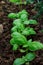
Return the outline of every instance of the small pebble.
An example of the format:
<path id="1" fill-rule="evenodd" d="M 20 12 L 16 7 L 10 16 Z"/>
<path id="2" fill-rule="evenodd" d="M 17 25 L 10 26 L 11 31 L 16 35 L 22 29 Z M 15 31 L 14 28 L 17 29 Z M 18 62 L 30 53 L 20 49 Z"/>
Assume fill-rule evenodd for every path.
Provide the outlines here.
<path id="1" fill-rule="evenodd" d="M 4 25 L 0 24 L 0 34 L 3 33 L 3 26 Z"/>
<path id="2" fill-rule="evenodd" d="M 5 1 L 1 1 L 2 4 L 5 4 Z"/>

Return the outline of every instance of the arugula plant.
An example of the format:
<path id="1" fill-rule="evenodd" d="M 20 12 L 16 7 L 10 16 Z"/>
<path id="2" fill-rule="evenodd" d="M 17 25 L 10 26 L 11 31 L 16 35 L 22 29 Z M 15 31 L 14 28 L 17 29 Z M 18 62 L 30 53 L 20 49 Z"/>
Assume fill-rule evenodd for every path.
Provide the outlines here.
<path id="1" fill-rule="evenodd" d="M 32 35 L 36 35 L 37 34 L 35 30 L 33 28 L 29 27 L 29 25 L 32 24 L 33 25 L 37 25 L 39 23 L 37 21 L 32 19 L 31 20 L 29 19 L 28 21 L 28 14 L 26 10 L 23 10 L 17 13 L 11 14 L 10 14 L 7 16 L 11 19 L 15 18 L 14 19 L 14 20 L 12 24 L 13 24 L 13 26 L 11 30 L 11 37 L 12 37 L 10 41 L 10 45 L 11 44 L 13 48 L 11 48 L 15 51 L 18 50 L 22 53 L 26 53 L 26 55 L 24 56 L 21 57 L 23 58 L 19 58 L 15 59 L 13 65 L 21 65 L 25 63 L 33 60 L 33 59 L 37 56 L 33 53 L 38 50 L 43 49 L 43 44 L 37 41 L 32 41 L 32 39 L 29 39 L 28 41 L 27 36 Z M 34 52 L 31 52 L 32 50 Z M 27 25 L 28 25 L 28 27 L 26 26 Z M 28 52 L 29 50 L 30 52 Z M 13 15 L 14 15 L 14 16 L 13 17 Z M 26 16 L 25 17 L 25 15 L 26 15 Z M 23 48 L 20 48 L 21 47 Z"/>

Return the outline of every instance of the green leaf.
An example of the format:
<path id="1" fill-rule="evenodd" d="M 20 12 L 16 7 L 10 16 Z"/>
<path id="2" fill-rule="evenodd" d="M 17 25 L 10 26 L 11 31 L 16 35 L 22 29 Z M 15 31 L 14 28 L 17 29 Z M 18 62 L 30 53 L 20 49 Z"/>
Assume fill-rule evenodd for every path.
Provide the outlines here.
<path id="1" fill-rule="evenodd" d="M 24 23 L 23 25 L 20 19 L 15 19 L 17 20 L 13 21 L 13 25 L 16 25 L 17 29 L 18 32 L 22 32 L 25 28 Z M 13 31 L 15 29 L 13 26 Z"/>
<path id="2" fill-rule="evenodd" d="M 17 26 L 18 32 L 22 32 L 25 28 L 26 27 L 22 24 L 21 24 Z"/>
<path id="3" fill-rule="evenodd" d="M 23 22 L 28 20 L 28 16 L 26 14 L 22 14 L 20 18 Z"/>
<path id="4" fill-rule="evenodd" d="M 11 32 L 13 32 L 17 31 L 17 26 L 13 26 L 15 27 L 12 27 Z"/>
<path id="5" fill-rule="evenodd" d="M 22 20 L 21 22 L 21 19 L 17 19 L 13 21 L 13 25 L 17 25 L 16 26 L 21 24 Z"/>
<path id="6" fill-rule="evenodd" d="M 18 5 L 21 4 L 26 4 L 26 1 L 18 0 L 10 0 L 8 1 L 16 4 Z"/>
<path id="7" fill-rule="evenodd" d="M 15 32 L 11 34 L 11 37 L 13 37 L 15 42 L 16 43 L 22 45 L 22 44 L 26 44 L 27 43 L 27 39 L 25 38 L 26 37 L 21 34 L 17 32 Z"/>
<path id="8" fill-rule="evenodd" d="M 24 24 L 20 23 L 21 24 L 17 25 L 16 24 L 18 32 L 22 32 L 25 28 Z"/>
<path id="9" fill-rule="evenodd" d="M 17 18 L 17 14 L 15 13 L 10 13 L 9 15 L 8 13 L 8 18 L 13 19 L 13 18 Z"/>
<path id="10" fill-rule="evenodd" d="M 28 59 L 25 61 L 31 61 L 37 56 L 35 54 L 30 52 L 31 53 L 26 54 L 25 59 Z"/>
<path id="11" fill-rule="evenodd" d="M 9 0 L 10 2 L 15 3 L 20 2 L 20 0 Z"/>
<path id="12" fill-rule="evenodd" d="M 29 24 L 33 24 L 37 25 L 39 23 L 35 20 L 26 20 L 28 21 L 24 21 L 24 24 L 28 25 Z"/>
<path id="13" fill-rule="evenodd" d="M 13 37 L 10 41 L 10 44 L 13 45 L 16 43 Z"/>
<path id="14" fill-rule="evenodd" d="M 32 42 L 32 39 L 30 39 L 29 38 L 28 43 Z"/>
<path id="15" fill-rule="evenodd" d="M 22 53 L 26 52 L 26 50 L 20 49 L 21 54 Z"/>
<path id="16" fill-rule="evenodd" d="M 33 28 L 28 27 L 25 29 L 24 30 L 22 33 L 24 35 L 32 35 L 36 34 L 36 33 Z"/>
<path id="17" fill-rule="evenodd" d="M 29 39 L 27 44 L 23 45 L 24 48 L 27 48 L 28 46 L 28 42 L 30 44 L 32 41 L 32 39 Z"/>
<path id="18" fill-rule="evenodd" d="M 30 65 L 29 62 L 26 62 L 25 65 Z"/>
<path id="19" fill-rule="evenodd" d="M 17 50 L 18 49 L 18 45 L 16 44 L 13 45 L 13 50 Z"/>
<path id="20" fill-rule="evenodd" d="M 27 11 L 25 10 L 20 11 L 17 15 L 19 18 L 20 18 L 22 14 L 28 15 Z"/>
<path id="21" fill-rule="evenodd" d="M 29 48 L 28 46 L 29 50 L 33 51 L 37 51 L 38 50 L 43 49 L 43 44 L 39 42 L 35 41 L 34 41 L 30 43 L 28 43 Z"/>
<path id="22" fill-rule="evenodd" d="M 30 52 L 30 53 L 27 54 L 21 58 L 17 58 L 14 62 L 13 65 L 22 65 L 26 62 L 28 61 L 32 61 L 36 56 L 35 54 Z"/>
<path id="23" fill-rule="evenodd" d="M 18 58 L 14 61 L 13 65 L 21 65 L 25 63 L 24 59 L 23 61 L 22 58 Z"/>

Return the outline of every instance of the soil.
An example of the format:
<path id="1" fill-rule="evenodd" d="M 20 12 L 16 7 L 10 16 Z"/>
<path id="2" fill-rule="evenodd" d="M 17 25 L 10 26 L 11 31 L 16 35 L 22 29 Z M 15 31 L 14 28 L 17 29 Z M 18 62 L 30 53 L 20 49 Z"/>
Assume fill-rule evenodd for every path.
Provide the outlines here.
<path id="1" fill-rule="evenodd" d="M 9 40 L 10 42 L 11 36 L 10 38 L 11 31 L 10 31 L 12 27 L 12 21 L 14 20 L 9 19 L 7 16 L 8 14 L 12 12 L 16 12 L 20 11 L 19 7 L 14 5 L 14 4 L 9 3 L 7 0 L 0 0 L 0 24 L 4 25 L 3 26 L 3 33 L 0 34 L 0 65 L 13 65 L 14 58 L 15 59 L 18 57 L 20 57 L 24 54 L 22 54 L 18 51 L 14 52 L 12 49 L 12 45 L 11 47 Z M 43 43 L 43 32 L 40 32 L 41 29 L 43 29 L 43 18 L 38 18 L 37 20 L 39 24 L 37 26 L 33 25 L 29 25 L 32 27 L 36 30 L 37 34 L 35 36 L 33 35 L 34 36 L 30 36 L 27 38 L 32 38 L 33 40 L 37 40 Z M 36 53 L 36 57 L 31 63 L 30 61 L 30 65 L 43 65 L 43 50 L 39 50 L 34 53 Z M 29 18 L 31 19 L 34 14 L 35 16 L 35 13 L 31 12 L 31 9 L 35 7 L 32 5 L 22 5 L 22 9 L 26 9 L 29 14 L 30 14 Z"/>

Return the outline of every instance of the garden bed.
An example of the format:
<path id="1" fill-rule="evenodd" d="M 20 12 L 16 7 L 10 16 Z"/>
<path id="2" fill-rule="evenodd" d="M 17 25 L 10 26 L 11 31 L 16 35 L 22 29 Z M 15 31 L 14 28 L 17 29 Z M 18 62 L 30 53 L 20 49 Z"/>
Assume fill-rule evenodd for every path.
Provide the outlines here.
<path id="1" fill-rule="evenodd" d="M 12 46 L 11 46 L 9 41 L 11 38 L 10 33 L 11 35 L 11 31 L 10 31 L 12 27 L 12 21 L 14 20 L 8 19 L 7 15 L 12 12 L 17 12 L 21 10 L 18 8 L 19 7 L 15 5 L 8 2 L 2 1 L 0 3 L 0 24 L 4 25 L 3 26 L 3 32 L 0 36 L 0 65 L 13 65 L 13 63 L 14 59 L 15 59 L 22 56 L 23 54 L 22 52 L 22 54 L 18 51 L 16 51 L 16 52 L 12 50 Z M 43 18 L 39 18 L 36 20 L 40 23 L 36 26 L 34 25 L 35 26 L 31 25 L 30 26 L 34 28 L 35 28 L 36 32 L 37 30 L 37 35 L 35 36 L 33 35 L 28 37 L 31 38 L 34 40 L 37 40 L 43 43 L 43 32 L 40 32 L 41 29 L 43 29 Z M 31 63 L 30 61 L 30 65 L 43 65 L 43 50 L 38 50 L 40 51 L 36 51 L 36 57 Z M 32 12 L 31 9 L 34 8 L 34 5 L 22 5 L 22 8 L 28 10 L 26 11 L 30 14 L 29 18 L 32 19 L 32 16 L 36 14 Z"/>

